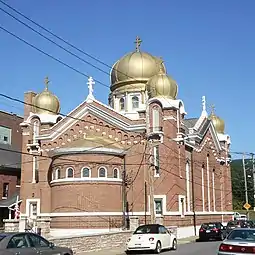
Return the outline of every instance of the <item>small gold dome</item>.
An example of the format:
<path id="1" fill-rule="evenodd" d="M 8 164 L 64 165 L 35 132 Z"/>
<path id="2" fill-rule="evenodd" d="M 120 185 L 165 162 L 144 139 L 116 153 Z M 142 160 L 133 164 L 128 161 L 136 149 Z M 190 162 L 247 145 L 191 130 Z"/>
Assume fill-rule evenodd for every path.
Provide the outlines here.
<path id="1" fill-rule="evenodd" d="M 149 80 L 147 83 L 147 89 L 149 98 L 160 97 L 168 98 L 172 99 L 176 99 L 178 91 L 178 87 L 176 82 L 169 76 L 168 76 L 162 68 L 163 62 L 161 59 L 160 69 L 159 73 L 155 75 L 151 78 Z"/>
<path id="2" fill-rule="evenodd" d="M 212 122 L 215 128 L 217 133 L 224 134 L 225 129 L 225 125 L 224 120 L 223 120 L 219 117 L 216 115 L 215 114 L 214 110 L 214 106 L 212 106 L 212 111 L 209 117 L 209 118 Z"/>
<path id="3" fill-rule="evenodd" d="M 60 110 L 60 103 L 58 98 L 48 90 L 48 84 L 49 82 L 48 77 L 46 77 L 45 82 L 45 87 L 44 91 L 36 95 L 33 100 L 34 109 L 33 109 L 35 113 L 42 114 L 42 113 L 51 114 L 58 114 Z"/>
<path id="4" fill-rule="evenodd" d="M 141 52 L 139 48 L 141 41 L 138 37 L 136 40 L 136 51 L 129 53 L 124 56 L 113 65 L 111 72 L 111 89 L 112 91 L 120 87 L 133 83 L 133 88 L 137 82 L 137 87 L 146 87 L 141 85 L 141 83 L 144 84 L 153 76 L 159 72 L 159 65 L 158 63 L 159 59 L 151 54 L 145 52 Z M 161 65 L 165 73 L 166 72 L 165 65 Z"/>

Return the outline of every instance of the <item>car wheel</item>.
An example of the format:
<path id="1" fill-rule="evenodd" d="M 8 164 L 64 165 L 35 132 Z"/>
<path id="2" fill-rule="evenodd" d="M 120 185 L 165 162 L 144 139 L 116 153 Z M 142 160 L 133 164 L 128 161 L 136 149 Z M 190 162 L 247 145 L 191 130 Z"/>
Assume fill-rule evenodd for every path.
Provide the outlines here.
<path id="1" fill-rule="evenodd" d="M 158 254 L 160 254 L 162 247 L 161 248 L 161 243 L 158 241 L 156 245 L 155 253 Z"/>
<path id="2" fill-rule="evenodd" d="M 177 241 L 178 240 L 174 239 L 172 245 L 172 250 L 177 250 Z"/>

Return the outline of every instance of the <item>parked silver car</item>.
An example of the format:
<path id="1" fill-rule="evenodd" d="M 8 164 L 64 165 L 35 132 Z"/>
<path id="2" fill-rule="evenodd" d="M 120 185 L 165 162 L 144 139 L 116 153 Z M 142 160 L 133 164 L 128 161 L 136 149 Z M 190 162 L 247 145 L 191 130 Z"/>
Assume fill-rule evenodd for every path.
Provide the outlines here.
<path id="1" fill-rule="evenodd" d="M 53 244 L 42 237 L 36 234 L 28 232 L 20 232 L 16 233 L 0 233 L 0 254 L 3 255 L 39 255 L 37 254 L 44 255 L 74 255 L 71 249 L 63 247 L 58 247 Z"/>

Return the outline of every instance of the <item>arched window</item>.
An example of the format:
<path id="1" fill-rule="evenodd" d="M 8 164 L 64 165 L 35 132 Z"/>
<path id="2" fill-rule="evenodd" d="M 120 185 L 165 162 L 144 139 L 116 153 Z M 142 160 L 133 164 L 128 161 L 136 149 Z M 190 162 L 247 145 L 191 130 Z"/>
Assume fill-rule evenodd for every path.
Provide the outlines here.
<path id="1" fill-rule="evenodd" d="M 60 169 L 56 169 L 55 172 L 55 180 L 60 179 Z"/>
<path id="2" fill-rule="evenodd" d="M 113 178 L 119 178 L 119 171 L 116 167 L 113 171 Z"/>
<path id="3" fill-rule="evenodd" d="M 102 167 L 100 167 L 98 171 L 98 177 L 101 178 L 106 178 L 107 176 L 107 172 L 106 168 Z"/>
<path id="4" fill-rule="evenodd" d="M 159 110 L 158 108 L 154 108 L 152 112 L 153 129 L 153 131 L 159 131 L 160 127 L 160 117 Z"/>
<path id="5" fill-rule="evenodd" d="M 123 98 L 122 97 L 119 101 L 119 108 L 120 110 L 124 110 L 125 108 L 125 99 Z"/>
<path id="6" fill-rule="evenodd" d="M 139 98 L 137 96 L 133 96 L 132 99 L 132 108 L 135 109 L 139 108 Z"/>
<path id="7" fill-rule="evenodd" d="M 74 176 L 74 170 L 72 168 L 68 168 L 66 172 L 66 178 L 73 178 Z"/>
<path id="8" fill-rule="evenodd" d="M 88 167 L 84 167 L 81 172 L 81 176 L 82 178 L 86 178 L 91 177 L 91 173 L 89 168 Z"/>

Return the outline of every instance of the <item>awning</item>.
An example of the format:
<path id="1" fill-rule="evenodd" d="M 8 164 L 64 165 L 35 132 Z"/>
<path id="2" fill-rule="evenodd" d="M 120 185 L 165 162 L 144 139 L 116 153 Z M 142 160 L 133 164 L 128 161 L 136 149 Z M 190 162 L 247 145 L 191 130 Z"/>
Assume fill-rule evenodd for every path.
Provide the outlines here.
<path id="1" fill-rule="evenodd" d="M 19 197 L 19 192 L 17 192 L 10 197 L 6 199 L 2 200 L 0 200 L 0 208 L 9 208 L 15 205 L 18 197 Z M 21 200 L 19 198 L 18 203 L 19 203 L 23 200 Z"/>

